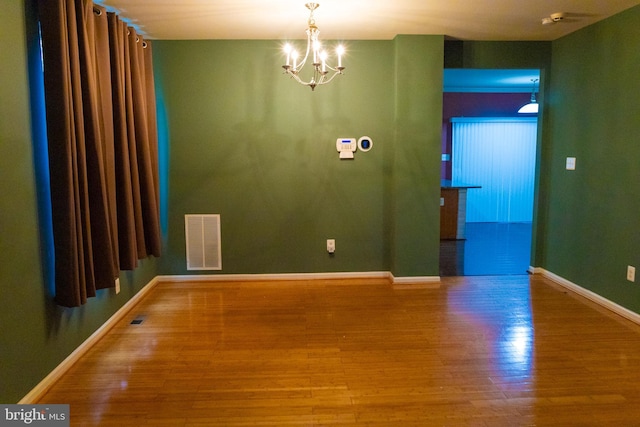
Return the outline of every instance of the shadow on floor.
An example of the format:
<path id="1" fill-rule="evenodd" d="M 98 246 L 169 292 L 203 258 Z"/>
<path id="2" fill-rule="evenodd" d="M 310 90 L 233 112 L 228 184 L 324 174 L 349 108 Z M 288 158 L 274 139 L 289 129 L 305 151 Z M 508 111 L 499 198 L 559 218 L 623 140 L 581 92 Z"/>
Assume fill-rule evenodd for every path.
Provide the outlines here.
<path id="1" fill-rule="evenodd" d="M 525 223 L 466 223 L 466 240 L 442 240 L 440 246 L 440 276 L 513 275 L 526 274 L 530 264 L 532 225 L 529 221 Z"/>

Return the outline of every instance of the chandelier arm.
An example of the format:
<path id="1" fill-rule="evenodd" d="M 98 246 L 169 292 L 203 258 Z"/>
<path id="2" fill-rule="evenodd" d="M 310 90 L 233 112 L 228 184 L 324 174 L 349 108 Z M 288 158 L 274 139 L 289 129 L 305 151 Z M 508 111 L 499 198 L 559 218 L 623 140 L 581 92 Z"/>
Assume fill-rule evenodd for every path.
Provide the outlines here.
<path id="1" fill-rule="evenodd" d="M 312 87 L 312 91 L 315 86 L 324 85 L 330 83 L 337 75 L 342 74 L 340 70 L 336 70 L 327 80 L 328 73 L 322 73 L 315 71 L 313 76 L 310 81 L 305 81 L 300 78 L 297 73 L 290 71 L 285 72 L 292 78 L 300 84 L 302 85 Z"/>
<path id="2" fill-rule="evenodd" d="M 297 69 L 298 70 L 303 68 L 309 56 L 311 49 L 312 42 L 311 40 L 311 36 L 312 35 L 308 34 L 306 52 L 304 57 L 302 61 L 298 64 Z"/>
<path id="3" fill-rule="evenodd" d="M 330 83 L 337 75 L 342 74 L 340 71 L 337 71 L 333 73 L 329 79 L 324 78 L 327 76 L 323 76 L 323 80 L 322 83 L 318 83 L 318 85 L 322 85 Z"/>
<path id="4" fill-rule="evenodd" d="M 337 73 L 342 74 L 342 71 L 346 68 L 344 67 L 331 67 L 330 65 L 326 64 L 325 67 L 329 70 Z"/>
<path id="5" fill-rule="evenodd" d="M 299 83 L 305 85 L 307 85 L 307 83 L 301 80 L 297 74 L 293 73 L 288 73 L 291 77 Z"/>
<path id="6" fill-rule="evenodd" d="M 297 74 L 289 72 L 290 76 L 301 85 L 315 87 L 316 83 L 312 80 L 308 82 L 303 81 Z"/>

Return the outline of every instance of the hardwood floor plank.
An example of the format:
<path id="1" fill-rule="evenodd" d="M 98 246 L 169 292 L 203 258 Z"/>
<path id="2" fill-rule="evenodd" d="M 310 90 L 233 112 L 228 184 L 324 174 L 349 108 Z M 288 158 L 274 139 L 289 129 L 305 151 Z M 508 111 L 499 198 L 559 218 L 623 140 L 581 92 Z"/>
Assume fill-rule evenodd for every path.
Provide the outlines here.
<path id="1" fill-rule="evenodd" d="M 285 426 L 289 425 L 446 426 L 565 426 L 636 425 L 640 415 L 640 327 L 575 295 L 538 276 L 505 276 L 497 277 L 446 277 L 439 288 L 395 288 L 382 280 L 346 280 L 210 283 L 161 283 L 81 359 L 49 391 L 38 403 L 70 403 L 72 425 L 84 426 Z M 142 319 L 142 324 L 132 325 L 132 319 Z"/>

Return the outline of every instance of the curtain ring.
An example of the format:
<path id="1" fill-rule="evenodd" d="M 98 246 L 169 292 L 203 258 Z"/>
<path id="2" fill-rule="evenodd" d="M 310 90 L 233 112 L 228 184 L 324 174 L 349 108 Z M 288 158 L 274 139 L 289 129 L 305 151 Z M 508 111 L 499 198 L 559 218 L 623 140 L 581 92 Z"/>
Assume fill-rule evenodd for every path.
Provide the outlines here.
<path id="1" fill-rule="evenodd" d="M 142 43 L 143 48 L 147 48 L 147 42 L 145 41 L 143 41 L 143 45 Z"/>
<path id="2" fill-rule="evenodd" d="M 101 16 L 102 14 L 102 10 L 98 8 L 94 7 L 93 6 L 93 11 L 97 16 Z"/>

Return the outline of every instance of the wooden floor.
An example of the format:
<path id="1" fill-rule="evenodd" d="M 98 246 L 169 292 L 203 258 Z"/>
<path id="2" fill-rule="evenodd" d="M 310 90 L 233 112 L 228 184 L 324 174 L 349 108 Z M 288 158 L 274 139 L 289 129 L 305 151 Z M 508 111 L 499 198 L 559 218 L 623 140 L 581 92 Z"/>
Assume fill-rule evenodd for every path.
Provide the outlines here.
<path id="1" fill-rule="evenodd" d="M 640 327 L 577 297 L 539 276 L 445 277 L 440 288 L 395 288 L 382 281 L 323 281 L 204 284 L 200 283 L 160 284 L 41 399 L 40 403 L 70 403 L 72 425 L 127 426 L 301 426 L 324 425 L 413 426 L 640 426 Z"/>

